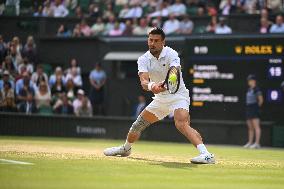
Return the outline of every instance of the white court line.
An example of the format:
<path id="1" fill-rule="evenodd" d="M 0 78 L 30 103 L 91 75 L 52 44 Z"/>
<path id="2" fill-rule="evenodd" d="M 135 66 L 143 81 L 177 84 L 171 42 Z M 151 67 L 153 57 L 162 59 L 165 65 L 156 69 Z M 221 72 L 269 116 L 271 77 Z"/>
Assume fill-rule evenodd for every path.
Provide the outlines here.
<path id="1" fill-rule="evenodd" d="M 5 159 L 0 159 L 0 164 L 14 164 L 29 165 L 33 165 L 33 163 L 26 162 L 20 161 L 11 160 Z"/>

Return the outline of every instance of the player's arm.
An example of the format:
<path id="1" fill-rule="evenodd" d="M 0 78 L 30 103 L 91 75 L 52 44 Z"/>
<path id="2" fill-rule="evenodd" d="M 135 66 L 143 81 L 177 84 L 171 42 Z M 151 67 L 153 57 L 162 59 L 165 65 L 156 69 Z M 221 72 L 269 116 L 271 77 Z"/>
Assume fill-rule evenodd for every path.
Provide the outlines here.
<path id="1" fill-rule="evenodd" d="M 263 104 L 264 100 L 262 95 L 258 95 L 258 104 L 260 108 Z"/>
<path id="2" fill-rule="evenodd" d="M 149 79 L 150 81 L 149 76 L 148 72 L 140 72 L 139 75 L 141 85 L 144 90 L 149 91 L 148 89 Z"/>
<path id="3" fill-rule="evenodd" d="M 163 86 L 162 87 L 160 83 L 158 83 L 150 82 L 150 80 L 148 72 L 139 72 L 139 76 L 141 85 L 144 90 L 149 91 L 150 91 L 156 94 L 162 92 L 166 90 Z"/>

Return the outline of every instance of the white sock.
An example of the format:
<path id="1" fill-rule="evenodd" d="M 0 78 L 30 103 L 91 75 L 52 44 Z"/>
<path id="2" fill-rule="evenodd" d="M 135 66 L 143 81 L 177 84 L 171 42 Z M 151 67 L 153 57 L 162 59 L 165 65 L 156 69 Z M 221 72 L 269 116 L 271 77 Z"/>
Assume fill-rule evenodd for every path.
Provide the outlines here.
<path id="1" fill-rule="evenodd" d="M 204 144 L 201 144 L 197 145 L 197 148 L 201 155 L 202 154 L 209 153 L 205 145 Z"/>
<path id="2" fill-rule="evenodd" d="M 124 148 L 127 150 L 131 149 L 131 147 L 133 143 L 129 143 L 126 139 L 125 145 L 124 143 Z"/>

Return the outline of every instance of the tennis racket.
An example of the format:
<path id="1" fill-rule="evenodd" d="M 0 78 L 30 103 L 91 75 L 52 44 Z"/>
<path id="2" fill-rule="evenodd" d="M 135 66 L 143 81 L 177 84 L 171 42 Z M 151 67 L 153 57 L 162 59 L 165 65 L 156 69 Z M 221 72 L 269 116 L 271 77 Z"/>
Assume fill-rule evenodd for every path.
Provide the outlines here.
<path id="1" fill-rule="evenodd" d="M 180 84 L 180 72 L 179 68 L 175 67 L 176 66 L 171 66 L 168 71 L 167 76 L 166 74 L 166 78 L 163 84 L 164 87 L 168 90 L 170 94 L 174 94 L 178 91 Z"/>

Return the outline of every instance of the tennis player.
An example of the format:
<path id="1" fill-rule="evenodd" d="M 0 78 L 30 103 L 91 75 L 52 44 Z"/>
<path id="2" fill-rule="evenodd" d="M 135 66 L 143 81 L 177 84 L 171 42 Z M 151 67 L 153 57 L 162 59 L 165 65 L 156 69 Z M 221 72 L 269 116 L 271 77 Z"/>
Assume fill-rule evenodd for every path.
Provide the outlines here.
<path id="1" fill-rule="evenodd" d="M 143 89 L 154 93 L 153 101 L 145 108 L 132 125 L 128 133 L 126 141 L 122 146 L 104 149 L 104 154 L 107 156 L 130 156 L 133 143 L 139 139 L 141 132 L 152 124 L 162 119 L 171 113 L 174 113 L 174 120 L 176 128 L 196 147 L 200 155 L 191 159 L 191 163 L 210 164 L 215 163 L 215 159 L 213 154 L 209 153 L 202 141 L 201 135 L 194 129 L 190 125 L 189 109 L 190 101 L 189 92 L 185 85 L 181 74 L 180 79 L 180 86 L 178 90 L 175 94 L 170 94 L 166 88 L 162 84 L 166 77 L 168 71 L 171 66 L 174 66 L 180 69 L 180 59 L 176 51 L 169 47 L 165 46 L 165 32 L 160 28 L 154 28 L 149 32 L 148 39 L 148 45 L 149 49 L 145 54 L 138 58 L 138 73 L 140 80 Z"/>

